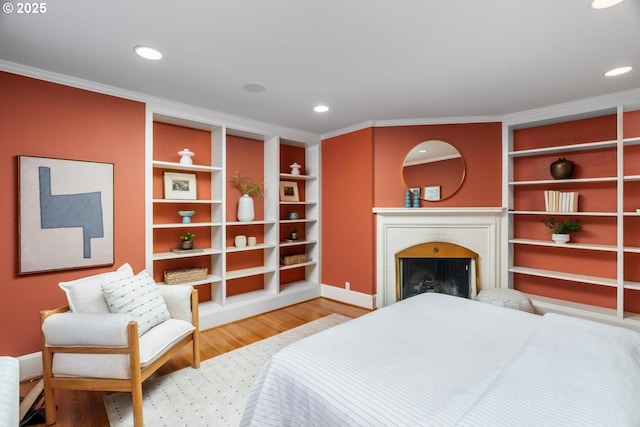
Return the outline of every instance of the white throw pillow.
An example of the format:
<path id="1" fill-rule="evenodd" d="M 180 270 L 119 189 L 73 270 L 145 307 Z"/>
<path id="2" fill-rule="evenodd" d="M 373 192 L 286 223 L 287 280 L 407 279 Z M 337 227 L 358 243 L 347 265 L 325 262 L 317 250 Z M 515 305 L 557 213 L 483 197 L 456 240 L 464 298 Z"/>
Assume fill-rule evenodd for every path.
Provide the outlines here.
<path id="1" fill-rule="evenodd" d="M 130 265 L 125 263 L 115 271 L 104 273 L 66 282 L 60 282 L 59 286 L 66 294 L 69 307 L 73 312 L 82 313 L 110 313 L 109 308 L 104 298 L 101 285 L 124 278 L 133 278 L 134 274 Z"/>
<path id="2" fill-rule="evenodd" d="M 110 311 L 113 313 L 123 313 L 132 316 L 138 323 L 138 329 L 139 335 L 142 335 L 150 329 L 166 320 L 171 318 L 166 304 L 156 283 L 146 270 L 144 270 L 132 278 L 125 278 L 102 285 L 102 290 Z"/>
<path id="3" fill-rule="evenodd" d="M 490 288 L 482 290 L 478 295 L 477 298 L 478 301 L 528 312 L 534 313 L 533 305 L 527 295 L 517 290 L 509 288 Z"/>

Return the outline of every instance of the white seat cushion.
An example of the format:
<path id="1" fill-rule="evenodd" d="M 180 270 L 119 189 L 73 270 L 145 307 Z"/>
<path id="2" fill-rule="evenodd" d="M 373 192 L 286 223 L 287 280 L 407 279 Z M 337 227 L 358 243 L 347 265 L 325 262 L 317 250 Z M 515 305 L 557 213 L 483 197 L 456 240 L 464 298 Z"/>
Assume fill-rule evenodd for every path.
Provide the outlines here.
<path id="1" fill-rule="evenodd" d="M 138 323 L 138 332 L 140 336 L 144 335 L 147 331 L 164 321 L 169 319 L 170 315 L 167 306 L 161 293 L 153 278 L 144 270 L 132 278 L 124 278 L 108 283 L 102 283 L 102 290 L 110 311 L 113 313 L 120 313 L 129 315 L 135 319 Z"/>
<path id="2" fill-rule="evenodd" d="M 74 312 L 79 313 L 110 313 L 109 308 L 103 295 L 101 285 L 124 278 L 131 278 L 135 275 L 130 265 L 126 263 L 115 271 L 104 273 L 66 282 L 60 282 L 58 286 L 65 291 L 70 309 Z"/>
<path id="3" fill-rule="evenodd" d="M 534 313 L 533 305 L 531 303 L 530 299 L 523 293 L 514 289 L 506 288 L 489 288 L 483 290 L 478 294 L 477 299 L 478 301 L 492 304 L 528 312 Z"/>
<path id="4" fill-rule="evenodd" d="M 70 377 L 74 376 L 100 378 L 107 378 L 130 379 L 129 355 L 99 354 L 79 354 L 55 353 L 53 359 L 53 375 Z M 144 335 L 140 337 L 140 360 L 143 368 L 150 364 L 177 342 L 192 332 L 195 328 L 191 323 L 176 319 L 170 319 L 151 329 Z"/>

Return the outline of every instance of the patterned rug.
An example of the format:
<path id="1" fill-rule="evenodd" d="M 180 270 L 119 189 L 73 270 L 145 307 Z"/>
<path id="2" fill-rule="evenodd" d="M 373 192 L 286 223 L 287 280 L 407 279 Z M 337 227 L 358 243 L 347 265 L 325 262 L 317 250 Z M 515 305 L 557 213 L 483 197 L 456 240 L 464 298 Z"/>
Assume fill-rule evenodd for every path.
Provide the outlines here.
<path id="1" fill-rule="evenodd" d="M 143 383 L 143 408 L 145 426 L 160 427 L 173 427 L 238 426 L 251 388 L 257 375 L 270 356 L 290 343 L 346 321 L 350 318 L 336 314 L 332 314 L 255 343 L 202 362 L 200 369 L 187 368 L 162 376 L 152 376 Z M 114 393 L 103 398 L 111 427 L 128 427 L 134 424 L 131 409 L 131 397 L 129 393 Z"/>

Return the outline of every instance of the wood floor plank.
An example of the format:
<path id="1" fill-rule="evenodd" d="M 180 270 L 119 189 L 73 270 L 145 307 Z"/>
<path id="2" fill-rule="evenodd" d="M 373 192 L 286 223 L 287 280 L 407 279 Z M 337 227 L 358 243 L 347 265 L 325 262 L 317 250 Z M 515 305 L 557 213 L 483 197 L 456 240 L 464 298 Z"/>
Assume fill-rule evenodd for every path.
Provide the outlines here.
<path id="1" fill-rule="evenodd" d="M 331 314 L 335 313 L 354 318 L 358 317 L 371 311 L 366 309 L 323 298 L 315 299 L 210 329 L 201 332 L 201 359 L 205 360 L 250 344 Z M 56 427 L 109 427 L 108 418 L 103 404 L 104 392 L 56 390 L 56 402 L 58 407 Z M 157 371 L 162 375 L 190 366 L 191 356 L 191 346 L 185 346 L 183 350 Z M 25 396 L 37 382 L 37 378 L 21 383 L 21 394 Z M 44 427 L 45 423 L 34 426 Z"/>

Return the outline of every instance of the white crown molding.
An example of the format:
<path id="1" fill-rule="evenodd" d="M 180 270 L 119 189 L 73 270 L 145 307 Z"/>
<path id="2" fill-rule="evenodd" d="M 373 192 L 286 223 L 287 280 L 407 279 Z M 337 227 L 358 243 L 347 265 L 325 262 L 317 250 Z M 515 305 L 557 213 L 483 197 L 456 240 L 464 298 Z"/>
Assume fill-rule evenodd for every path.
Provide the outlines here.
<path id="1" fill-rule="evenodd" d="M 640 89 L 634 89 L 628 91 L 618 92 L 600 96 L 582 99 L 554 105 L 504 115 L 502 118 L 506 125 L 515 125 L 527 123 L 527 124 L 551 121 L 560 117 L 570 117 L 575 116 L 576 118 L 600 115 L 608 110 L 613 114 L 618 106 L 624 106 L 631 109 L 636 109 L 640 108 Z"/>
<path id="2" fill-rule="evenodd" d="M 283 138 L 312 145 L 320 143 L 320 135 L 253 120 L 238 116 L 198 107 L 140 93 L 74 77 L 6 61 L 0 59 L 0 70 L 15 74 L 103 94 L 140 102 L 151 105 L 154 110 L 170 111 L 186 117 L 196 117 L 206 123 L 223 123 L 226 127 L 241 131 L 263 135 L 277 135 Z"/>
<path id="3" fill-rule="evenodd" d="M 350 133 L 367 128 L 371 128 L 375 126 L 375 121 L 367 121 L 343 128 L 327 133 L 321 134 L 321 140 L 325 140 L 334 137 Z"/>
<path id="4" fill-rule="evenodd" d="M 471 116 L 469 117 L 457 117 L 435 118 L 422 118 L 410 119 L 388 120 L 377 120 L 373 123 L 375 127 L 413 126 L 430 125 L 455 124 L 486 123 L 496 122 L 500 123 L 502 120 L 502 116 Z"/>

